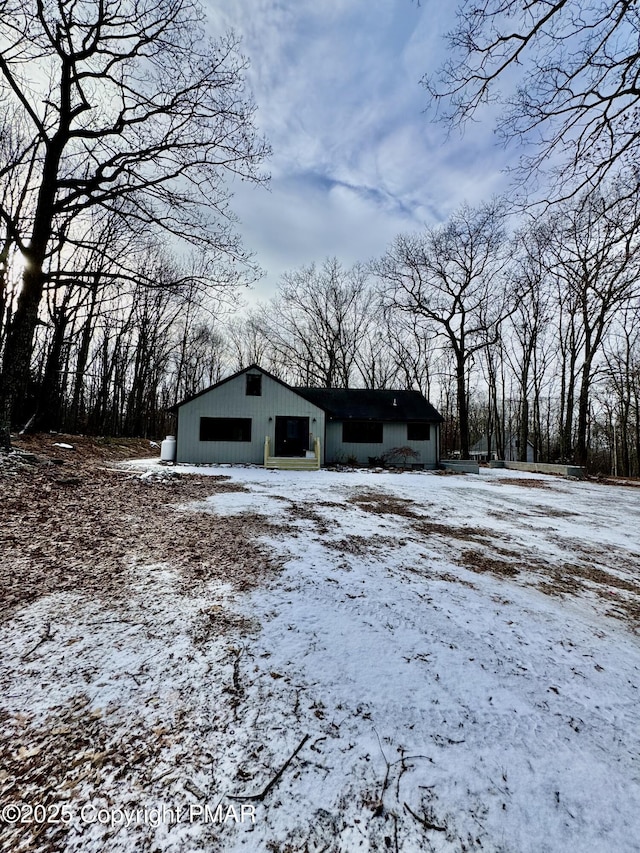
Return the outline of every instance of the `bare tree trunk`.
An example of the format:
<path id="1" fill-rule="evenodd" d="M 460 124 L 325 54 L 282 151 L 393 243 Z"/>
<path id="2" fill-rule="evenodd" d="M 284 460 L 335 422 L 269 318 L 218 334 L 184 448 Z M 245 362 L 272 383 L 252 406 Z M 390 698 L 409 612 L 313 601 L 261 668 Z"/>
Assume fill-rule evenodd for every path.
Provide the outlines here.
<path id="1" fill-rule="evenodd" d="M 38 310 L 43 289 L 43 277 L 41 265 L 35 269 L 30 266 L 25 272 L 23 278 L 23 288 L 19 297 L 16 311 L 12 317 L 5 345 L 0 392 L 0 445 L 9 448 L 11 443 L 10 435 L 15 403 L 21 397 L 26 397 L 35 329 L 37 324 Z"/>
<path id="2" fill-rule="evenodd" d="M 59 431 L 62 419 L 62 398 L 63 390 L 61 382 L 61 370 L 62 356 L 68 319 L 64 304 L 54 312 L 53 325 L 53 335 L 48 351 L 39 394 L 38 406 L 33 426 L 34 430 L 52 430 Z"/>
<path id="3" fill-rule="evenodd" d="M 70 430 L 74 431 L 79 428 L 81 407 L 85 383 L 85 376 L 91 343 L 94 332 L 94 314 L 96 305 L 98 288 L 98 275 L 92 284 L 90 303 L 87 316 L 83 324 L 80 339 L 80 344 L 77 355 L 72 398 L 69 417 Z"/>
<path id="4" fill-rule="evenodd" d="M 39 308 L 43 293 L 45 280 L 44 265 L 54 219 L 58 172 L 63 149 L 68 137 L 71 118 L 70 109 L 70 83 L 71 67 L 65 62 L 61 77 L 61 115 L 58 129 L 47 146 L 42 169 L 42 178 L 33 223 L 26 264 L 22 279 L 22 289 L 18 298 L 16 310 L 11 320 L 6 340 L 2 368 L 2 386 L 0 390 L 0 443 L 6 447 L 10 446 L 10 431 L 15 401 L 26 392 Z"/>
<path id="5" fill-rule="evenodd" d="M 460 441 L 460 455 L 462 459 L 468 459 L 470 447 L 469 434 L 469 419 L 468 402 L 466 384 L 466 362 L 462 353 L 456 352 L 456 381 L 457 395 L 458 421 Z"/>
<path id="6" fill-rule="evenodd" d="M 527 397 L 525 394 L 521 401 L 519 440 L 519 461 L 523 462 L 527 462 L 527 456 L 529 440 L 529 402 Z"/>

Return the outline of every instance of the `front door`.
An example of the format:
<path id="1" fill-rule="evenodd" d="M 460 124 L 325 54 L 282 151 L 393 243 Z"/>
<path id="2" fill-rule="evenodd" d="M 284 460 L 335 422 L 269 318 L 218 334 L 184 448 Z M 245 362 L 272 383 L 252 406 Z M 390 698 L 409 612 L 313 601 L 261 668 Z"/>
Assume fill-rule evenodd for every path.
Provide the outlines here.
<path id="1" fill-rule="evenodd" d="M 275 433 L 275 457 L 289 457 L 304 456 L 308 447 L 309 435 L 309 417 L 294 417 L 276 416 Z"/>

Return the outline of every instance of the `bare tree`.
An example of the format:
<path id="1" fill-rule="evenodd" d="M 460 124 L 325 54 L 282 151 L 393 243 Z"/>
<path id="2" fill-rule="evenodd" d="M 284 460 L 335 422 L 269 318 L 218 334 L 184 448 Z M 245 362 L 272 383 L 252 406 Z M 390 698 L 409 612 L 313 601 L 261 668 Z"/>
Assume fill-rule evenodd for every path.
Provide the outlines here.
<path id="1" fill-rule="evenodd" d="M 382 343 L 389 352 L 400 384 L 408 389 L 419 389 L 426 397 L 430 398 L 436 358 L 435 350 L 438 334 L 436 329 L 425 322 L 423 317 L 397 311 L 388 305 L 384 311 L 385 325 L 385 334 Z"/>
<path id="2" fill-rule="evenodd" d="M 16 290 L 16 271 L 18 251 L 15 238 L 24 225 L 24 209 L 26 202 L 29 173 L 34 166 L 34 147 L 32 143 L 26 143 L 22 131 L 20 117 L 15 115 L 0 96 L 0 358 L 2 354 L 10 319 L 14 309 Z M 4 164 L 12 164 L 11 170 L 7 173 Z"/>
<path id="3" fill-rule="evenodd" d="M 615 327 L 605 350 L 607 368 L 605 393 L 612 397 L 611 414 L 611 435 L 612 453 L 614 457 L 613 471 L 628 476 L 640 476 L 640 306 L 637 302 L 623 312 L 617 320 Z"/>
<path id="4" fill-rule="evenodd" d="M 510 433 L 508 426 L 505 422 L 505 370 L 506 362 L 505 353 L 506 347 L 503 342 L 502 327 L 499 327 L 499 334 L 481 350 L 481 366 L 487 386 L 488 394 L 484 423 L 487 441 L 487 458 L 491 458 L 494 447 L 498 458 L 505 459 L 505 442 Z"/>
<path id="5" fill-rule="evenodd" d="M 243 87 L 244 60 L 238 53 L 237 38 L 228 34 L 212 45 L 203 35 L 203 12 L 194 0 L 4 0 L 0 6 L 0 96 L 9 101 L 33 140 L 35 166 L 25 177 L 30 211 L 28 225 L 18 231 L 11 211 L 0 206 L 0 221 L 11 230 L 11 238 L 26 260 L 20 293 L 5 344 L 0 405 L 0 440 L 8 445 L 12 404 L 26 380 L 50 254 L 71 221 L 95 205 L 114 210 L 122 196 L 129 200 L 128 216 L 179 238 L 202 242 L 242 262 L 247 260 L 231 227 L 225 173 L 258 181 L 257 166 L 266 151 L 252 126 L 253 107 Z M 0 167 L 0 181 L 12 176 L 24 158 Z"/>
<path id="6" fill-rule="evenodd" d="M 518 441 L 520 461 L 527 461 L 527 448 L 530 440 L 531 404 L 532 396 L 534 417 L 539 408 L 537 396 L 541 378 L 537 369 L 547 366 L 540 347 L 545 337 L 545 330 L 551 318 L 551 287 L 548 255 L 551 236 L 548 226 L 534 221 L 519 232 L 514 241 L 514 261 L 511 274 L 518 294 L 507 332 L 508 337 L 503 350 L 506 361 L 517 382 L 519 401 L 519 416 Z M 539 450 L 539 437 L 534 433 L 534 453 L 537 461 Z"/>
<path id="7" fill-rule="evenodd" d="M 359 329 L 355 352 L 355 377 L 354 384 L 369 389 L 382 389 L 402 386 L 404 380 L 399 361 L 390 343 L 397 323 L 397 316 L 385 309 L 381 295 L 373 289 L 367 299 L 366 314 Z M 405 387 L 413 387 L 411 383 Z"/>
<path id="8" fill-rule="evenodd" d="M 310 386 L 348 388 L 353 381 L 358 348 L 372 319 L 373 296 L 365 269 L 357 265 L 350 269 L 346 269 L 335 258 L 325 260 L 320 268 L 313 265 L 284 274 L 265 317 L 264 337 L 269 341 L 275 363 L 280 364 L 280 373 L 289 374 L 297 383 Z"/>
<path id="9" fill-rule="evenodd" d="M 204 302 L 195 282 L 181 288 L 178 315 L 169 332 L 176 341 L 172 351 L 172 368 L 164 384 L 169 391 L 170 405 L 174 404 L 179 400 L 197 393 L 220 379 L 228 359 L 230 343 L 225 337 L 221 318 L 230 312 L 210 293 Z"/>
<path id="10" fill-rule="evenodd" d="M 273 354 L 265 326 L 265 316 L 269 310 L 267 304 L 262 304 L 255 308 L 248 311 L 242 316 L 231 320 L 227 325 L 226 331 L 232 353 L 232 360 L 236 370 L 241 370 L 252 364 L 259 364 L 272 372 L 277 373 L 278 369 L 273 360 Z"/>
<path id="11" fill-rule="evenodd" d="M 606 0 L 586 3 L 581 0 L 549 0 L 523 3 L 518 0 L 468 0 L 460 5 L 455 28 L 448 36 L 451 55 L 438 74 L 424 78 L 424 84 L 449 121 L 462 122 L 471 117 L 487 102 L 501 102 L 505 108 L 498 128 L 503 137 L 538 141 L 535 154 L 522 160 L 527 171 L 555 161 L 560 189 L 570 184 L 583 188 L 628 165 L 635 171 L 640 141 L 638 107 L 640 103 L 638 33 L 640 26 L 640 8 L 635 0 Z"/>
<path id="12" fill-rule="evenodd" d="M 475 353 L 497 341 L 501 322 L 508 312 L 507 299 L 502 273 L 507 261 L 502 210 L 498 204 L 490 204 L 474 209 L 464 206 L 444 226 L 427 230 L 424 235 L 398 236 L 384 257 L 374 265 L 375 272 L 386 285 L 388 303 L 400 311 L 420 318 L 431 326 L 436 326 L 454 356 L 461 455 L 466 459 L 469 454 L 469 424 L 467 371 Z"/>
<path id="13" fill-rule="evenodd" d="M 553 220 L 553 239 L 550 244 L 553 272 L 557 279 L 559 287 L 561 345 L 563 349 L 563 362 L 569 365 L 567 380 L 564 384 L 565 414 L 563 445 L 565 452 L 572 446 L 575 462 L 586 466 L 588 453 L 588 423 L 592 384 L 601 367 L 600 360 L 607 333 L 615 316 L 639 294 L 638 276 L 640 271 L 640 202 L 637 197 L 629 196 L 624 185 L 615 184 L 581 199 L 570 208 L 563 208 L 560 215 Z M 571 441 L 574 394 L 578 395 L 575 441 Z"/>

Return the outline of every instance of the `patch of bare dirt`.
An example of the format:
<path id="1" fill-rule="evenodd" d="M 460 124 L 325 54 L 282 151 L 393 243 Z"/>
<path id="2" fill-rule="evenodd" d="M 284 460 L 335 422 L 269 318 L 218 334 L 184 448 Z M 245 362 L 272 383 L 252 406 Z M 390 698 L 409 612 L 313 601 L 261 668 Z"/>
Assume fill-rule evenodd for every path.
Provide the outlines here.
<path id="1" fill-rule="evenodd" d="M 571 563 L 565 563 L 556 567 L 545 567 L 544 576 L 537 588 L 549 595 L 574 595 L 590 591 L 607 605 L 605 614 L 640 625 L 640 582 L 632 578 L 623 578 L 605 569 L 596 566 Z"/>
<path id="2" fill-rule="evenodd" d="M 70 451 L 62 467 L 40 452 L 41 460 L 0 477 L 0 553 L 0 582 L 3 588 L 0 618 L 6 618 L 17 608 L 48 594 L 67 591 L 108 599 L 111 604 L 127 596 L 127 579 L 130 562 L 167 562 L 183 572 L 187 585 L 215 578 L 241 589 L 252 589 L 277 567 L 267 548 L 256 540 L 260 535 L 276 531 L 262 516 L 246 514 L 240 517 L 216 516 L 209 512 L 187 512 L 179 505 L 203 499 L 216 492 L 242 491 L 244 487 L 231 484 L 228 477 L 168 476 L 142 478 L 137 474 L 108 467 L 106 458 L 113 461 L 113 447 L 87 442 L 79 456 Z M 130 456 L 138 456 L 140 447 L 129 447 Z M 158 467 L 159 472 L 171 470 Z"/>
<path id="3" fill-rule="evenodd" d="M 600 566 L 568 562 L 552 564 L 533 558 L 524 561 L 519 553 L 496 547 L 489 553 L 470 549 L 463 552 L 458 559 L 459 564 L 476 573 L 490 573 L 498 577 L 517 578 L 519 582 L 534 586 L 543 593 L 553 596 L 575 596 L 590 593 L 596 596 L 607 605 L 606 614 L 640 626 L 640 581 L 631 576 L 623 577 Z"/>
<path id="4" fill-rule="evenodd" d="M 578 513 L 566 510 L 538 505 L 526 514 L 526 515 L 543 517 L 560 518 L 577 517 Z"/>
<path id="5" fill-rule="evenodd" d="M 459 559 L 460 564 L 466 568 L 477 573 L 490 573 L 502 577 L 517 577 L 520 573 L 520 567 L 511 562 L 486 555 L 474 550 L 469 550 L 462 553 Z"/>
<path id="6" fill-rule="evenodd" d="M 589 481 L 598 484 L 612 486 L 618 486 L 634 488 L 640 488 L 640 478 L 622 477 L 608 477 L 595 475 L 597 476 L 589 477 Z"/>
<path id="7" fill-rule="evenodd" d="M 412 509 L 414 502 L 408 499 L 400 498 L 371 490 L 366 490 L 348 498 L 348 502 L 356 505 L 361 509 L 373 514 L 382 515 L 396 515 L 408 518 L 418 518 L 422 517 Z"/>
<path id="8" fill-rule="evenodd" d="M 537 586 L 538 589 L 548 595 L 554 596 L 575 595 L 585 592 L 585 587 L 580 578 L 575 575 L 572 570 L 572 566 L 568 564 L 563 564 L 558 566 L 537 566 L 536 568 L 543 577 L 541 581 Z"/>
<path id="9" fill-rule="evenodd" d="M 492 482 L 499 485 L 514 485 L 529 488 L 550 489 L 554 487 L 549 481 L 535 478 L 501 478 Z"/>
<path id="10" fill-rule="evenodd" d="M 603 564 L 613 568 L 617 571 L 625 572 L 633 578 L 639 578 L 640 553 L 618 546 L 613 548 L 591 542 L 586 542 L 577 538 L 554 536 L 550 539 L 570 554 L 590 566 L 594 564 Z"/>
<path id="11" fill-rule="evenodd" d="M 69 807 L 88 787 L 96 792 L 106 789 L 116 780 L 122 791 L 140 790 L 141 786 L 152 784 L 158 758 L 177 736 L 160 726 L 151 732 L 142 720 L 130 719 L 127 729 L 123 730 L 122 721 L 113 724 L 99 711 L 88 712 L 89 698 L 80 694 L 66 705 L 53 711 L 43 727 L 36 726 L 26 716 L 0 713 L 0 790 L 3 802 L 37 804 L 46 807 L 49 817 L 59 819 L 3 826 L 3 850 L 61 853 L 67 849 L 68 836 L 77 832 L 76 828 L 60 820 L 62 806 Z"/>
<path id="12" fill-rule="evenodd" d="M 126 459 L 160 457 L 159 442 L 152 442 L 148 439 L 134 438 L 116 438 L 96 436 L 82 436 L 48 433 L 31 434 L 12 438 L 12 446 L 14 450 L 35 454 L 46 460 L 53 458 L 60 460 L 65 464 L 72 464 L 79 461 L 120 461 Z M 71 445 L 72 449 L 58 446 L 61 444 Z"/>
<path id="13" fill-rule="evenodd" d="M 375 535 L 365 536 L 352 535 L 338 540 L 327 540 L 323 543 L 325 547 L 344 553 L 348 553 L 357 556 L 361 556 L 382 551 L 391 551 L 403 546 L 404 542 L 394 537 Z"/>
<path id="14" fill-rule="evenodd" d="M 310 504 L 291 501 L 287 511 L 288 518 L 293 521 L 299 520 L 310 521 L 313 525 L 314 532 L 319 535 L 323 535 L 329 533 L 334 528 L 340 527 L 337 521 L 330 521 L 317 512 Z"/>
<path id="15" fill-rule="evenodd" d="M 631 621 L 636 627 L 637 631 L 640 627 L 640 605 L 637 600 L 630 600 L 627 598 L 618 597 L 609 590 L 602 589 L 599 593 L 600 598 L 607 600 L 610 606 L 605 612 L 608 616 L 626 621 Z"/>
<path id="16" fill-rule="evenodd" d="M 407 572 L 432 581 L 440 581 L 458 584 L 468 588 L 475 589 L 477 588 L 475 584 L 459 576 L 453 574 L 447 571 L 440 571 L 436 569 L 420 567 L 412 565 L 402 565 L 399 569 L 400 572 Z"/>
<path id="17" fill-rule="evenodd" d="M 476 589 L 477 587 L 471 582 L 461 578 L 455 576 L 448 572 L 444 572 L 437 575 L 437 579 L 442 580 L 447 582 L 451 582 L 456 583 L 471 589 Z"/>
<path id="18" fill-rule="evenodd" d="M 457 527 L 421 519 L 413 524 L 413 528 L 424 536 L 439 535 L 461 540 L 474 541 L 482 541 L 488 539 L 491 534 L 486 530 L 469 526 Z"/>
<path id="19" fill-rule="evenodd" d="M 571 572 L 575 576 L 589 581 L 594 584 L 611 587 L 618 589 L 625 590 L 636 594 L 640 594 L 640 583 L 625 579 L 595 566 L 587 566 L 575 565 L 570 567 Z"/>

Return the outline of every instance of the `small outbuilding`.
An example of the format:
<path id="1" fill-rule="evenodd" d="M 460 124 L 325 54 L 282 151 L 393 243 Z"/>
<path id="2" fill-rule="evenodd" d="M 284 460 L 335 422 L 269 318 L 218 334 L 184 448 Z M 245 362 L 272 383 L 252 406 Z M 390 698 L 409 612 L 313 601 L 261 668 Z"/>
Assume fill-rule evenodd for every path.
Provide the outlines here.
<path id="1" fill-rule="evenodd" d="M 176 461 L 182 463 L 250 463 L 283 468 L 313 468 L 341 462 L 371 464 L 398 448 L 408 448 L 404 455 L 406 460 L 415 467 L 433 469 L 438 468 L 441 416 L 419 391 L 309 388 L 292 387 L 255 364 L 244 369 L 177 404 L 172 410 L 177 416 Z"/>
<path id="2" fill-rule="evenodd" d="M 492 440 L 491 452 L 489 454 L 489 443 L 486 433 L 470 450 L 470 457 L 478 461 L 486 461 L 498 459 L 498 455 L 495 440 L 495 436 Z M 514 435 L 505 436 L 504 461 L 518 461 L 520 458 L 520 442 L 518 437 Z M 534 458 L 534 451 L 533 444 L 527 441 L 527 462 L 533 462 Z"/>

